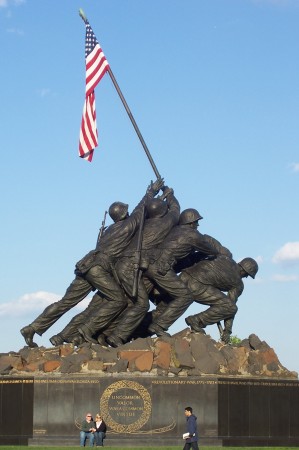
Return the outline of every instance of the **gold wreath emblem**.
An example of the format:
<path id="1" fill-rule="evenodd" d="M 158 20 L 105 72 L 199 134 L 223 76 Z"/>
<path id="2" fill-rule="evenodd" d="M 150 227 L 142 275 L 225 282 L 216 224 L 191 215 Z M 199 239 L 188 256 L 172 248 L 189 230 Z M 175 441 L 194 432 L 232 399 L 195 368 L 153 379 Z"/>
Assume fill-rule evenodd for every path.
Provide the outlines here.
<path id="1" fill-rule="evenodd" d="M 151 398 L 147 390 L 140 384 L 136 382 L 122 380 L 124 381 L 119 381 L 112 384 L 105 390 L 100 400 L 100 410 L 104 417 L 107 424 L 110 428 L 118 433 L 133 433 L 140 429 L 149 419 L 151 414 L 152 406 Z M 117 390 L 129 389 L 137 392 L 143 401 L 143 405 L 142 412 L 139 418 L 134 422 L 130 424 L 126 425 L 121 424 L 115 421 L 111 416 L 109 412 L 109 401 L 112 394 L 116 394 Z"/>

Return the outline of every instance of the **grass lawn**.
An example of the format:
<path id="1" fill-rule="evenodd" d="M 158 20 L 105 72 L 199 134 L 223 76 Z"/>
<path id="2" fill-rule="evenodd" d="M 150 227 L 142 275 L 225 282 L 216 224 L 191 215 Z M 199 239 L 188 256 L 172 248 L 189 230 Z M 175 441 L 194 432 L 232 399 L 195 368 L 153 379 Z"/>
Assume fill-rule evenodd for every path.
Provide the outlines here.
<path id="1" fill-rule="evenodd" d="M 297 447 L 200 447 L 200 450 L 248 450 L 284 450 L 293 449 Z M 69 450 L 78 448 L 80 446 L 68 447 L 41 447 L 33 446 L 35 447 L 17 446 L 0 446 L 0 450 L 23 450 L 27 448 L 35 449 L 40 450 L 56 450 L 69 449 Z M 184 446 L 180 446 L 152 447 L 112 447 L 106 446 L 103 448 L 112 448 L 115 450 L 127 450 L 132 448 L 135 450 L 182 450 Z M 89 448 L 88 446 L 85 448 Z"/>

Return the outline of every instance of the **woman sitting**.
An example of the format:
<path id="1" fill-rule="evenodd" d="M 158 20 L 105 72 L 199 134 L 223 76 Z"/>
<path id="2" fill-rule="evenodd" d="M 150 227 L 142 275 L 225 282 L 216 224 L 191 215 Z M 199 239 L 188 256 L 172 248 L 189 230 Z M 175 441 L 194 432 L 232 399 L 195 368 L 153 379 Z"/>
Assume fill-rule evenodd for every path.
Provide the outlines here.
<path id="1" fill-rule="evenodd" d="M 107 428 L 105 423 L 101 415 L 99 414 L 97 414 L 95 418 L 95 422 L 96 430 L 94 434 L 95 438 L 96 446 L 103 446 L 103 440 L 105 439 L 106 435 L 106 430 Z"/>

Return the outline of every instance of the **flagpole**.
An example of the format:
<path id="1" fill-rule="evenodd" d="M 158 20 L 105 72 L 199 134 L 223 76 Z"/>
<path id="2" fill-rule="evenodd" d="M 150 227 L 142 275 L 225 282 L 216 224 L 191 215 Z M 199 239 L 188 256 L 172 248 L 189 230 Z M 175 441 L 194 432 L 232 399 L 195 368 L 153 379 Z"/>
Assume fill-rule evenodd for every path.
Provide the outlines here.
<path id="1" fill-rule="evenodd" d="M 155 164 L 148 148 L 145 142 L 136 122 L 123 95 L 116 80 L 110 67 L 107 70 L 119 96 L 121 100 L 130 119 L 133 126 L 142 145 L 151 165 L 157 178 L 161 178 L 161 177 Z"/>
<path id="2" fill-rule="evenodd" d="M 137 124 L 124 97 L 111 69 L 109 65 L 107 70 L 114 86 L 120 98 L 127 113 L 134 128 L 141 143 L 150 163 L 155 174 L 158 179 L 161 178 L 161 177 L 148 148 L 145 142 Z M 82 19 L 86 24 L 87 20 L 87 19 L 82 9 L 80 7 L 79 12 L 79 14 Z"/>

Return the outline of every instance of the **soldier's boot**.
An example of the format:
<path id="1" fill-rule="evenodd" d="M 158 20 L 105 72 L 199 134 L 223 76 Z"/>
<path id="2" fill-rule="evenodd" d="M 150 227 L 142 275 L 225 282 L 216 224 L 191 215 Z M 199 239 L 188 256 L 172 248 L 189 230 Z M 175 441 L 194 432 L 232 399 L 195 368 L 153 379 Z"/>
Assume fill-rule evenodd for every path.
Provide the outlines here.
<path id="1" fill-rule="evenodd" d="M 26 344 L 30 347 L 33 348 L 39 346 L 34 342 L 33 341 L 33 337 L 35 333 L 35 331 L 32 326 L 28 325 L 28 326 L 23 327 L 20 331 L 25 340 Z"/>
<path id="2" fill-rule="evenodd" d="M 70 342 L 72 344 L 77 347 L 85 342 L 83 337 L 81 336 L 77 336 L 73 338 Z"/>
<path id="3" fill-rule="evenodd" d="M 86 325 L 82 325 L 78 330 L 85 340 L 86 342 L 93 343 L 97 344 L 98 342 L 92 336 L 92 332 Z"/>
<path id="4" fill-rule="evenodd" d="M 106 342 L 112 347 L 116 348 L 120 346 L 124 345 L 124 343 L 121 338 L 115 335 L 111 335 L 111 336 L 106 337 Z"/>
<path id="5" fill-rule="evenodd" d="M 153 334 L 156 334 L 157 337 L 170 337 L 171 335 L 164 330 L 161 326 L 156 323 L 153 323 L 148 326 L 148 331 Z"/>
<path id="6" fill-rule="evenodd" d="M 190 316 L 185 319 L 186 324 L 191 327 L 191 331 L 196 332 L 203 334 L 206 334 L 203 328 L 204 328 L 203 323 L 199 320 L 201 319 L 197 319 L 193 316 Z"/>
<path id="7" fill-rule="evenodd" d="M 224 330 L 221 336 L 221 342 L 226 345 L 229 344 L 230 344 L 231 332 L 232 331 Z"/>
<path id="8" fill-rule="evenodd" d="M 59 334 L 53 336 L 49 339 L 51 343 L 51 344 L 56 347 L 57 346 L 63 345 L 64 341 L 63 337 Z"/>
<path id="9" fill-rule="evenodd" d="M 97 338 L 97 339 L 99 345 L 107 347 L 106 336 L 104 334 L 100 334 Z"/>

